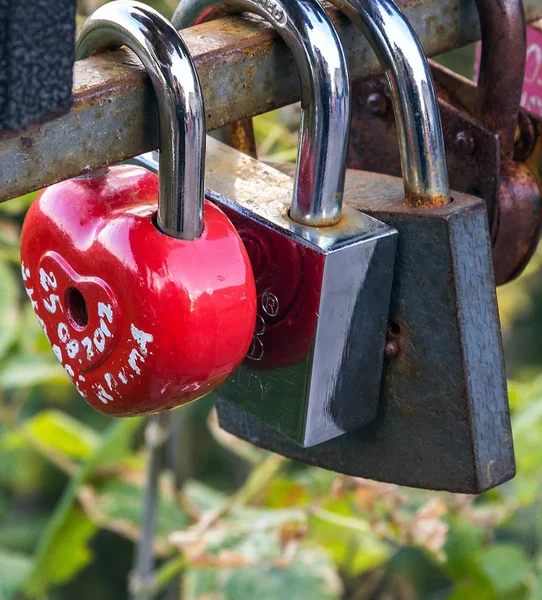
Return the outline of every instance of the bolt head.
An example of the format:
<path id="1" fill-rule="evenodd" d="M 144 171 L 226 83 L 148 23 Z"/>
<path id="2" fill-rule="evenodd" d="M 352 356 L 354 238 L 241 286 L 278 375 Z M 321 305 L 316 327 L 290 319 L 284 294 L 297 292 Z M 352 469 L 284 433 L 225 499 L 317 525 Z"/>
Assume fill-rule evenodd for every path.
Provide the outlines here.
<path id="1" fill-rule="evenodd" d="M 366 102 L 366 106 L 367 110 L 373 114 L 384 116 L 388 110 L 388 100 L 386 96 L 382 93 L 378 92 L 372 92 L 367 98 Z"/>
<path id="2" fill-rule="evenodd" d="M 476 148 L 476 144 L 473 135 L 465 131 L 461 131 L 457 133 L 454 141 L 456 149 L 460 152 L 464 154 L 469 156 L 473 155 Z"/>

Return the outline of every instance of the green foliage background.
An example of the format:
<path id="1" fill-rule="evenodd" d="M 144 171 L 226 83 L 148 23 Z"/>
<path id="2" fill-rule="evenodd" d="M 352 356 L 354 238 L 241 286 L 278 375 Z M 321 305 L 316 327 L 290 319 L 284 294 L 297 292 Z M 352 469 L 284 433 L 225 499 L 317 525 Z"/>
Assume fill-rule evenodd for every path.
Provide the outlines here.
<path id="1" fill-rule="evenodd" d="M 250 446 L 217 429 L 210 397 L 183 410 L 181 424 L 185 459 L 181 494 L 175 494 L 171 473 L 162 476 L 156 552 L 160 564 L 148 597 L 158 597 L 180 575 L 180 597 L 187 600 L 327 600 L 346 598 L 353 600 L 478 599 L 537 600 L 542 598 L 542 443 L 542 385 L 541 366 L 542 298 L 541 257 L 540 253 L 520 280 L 498 290 L 510 376 L 509 386 L 518 469 L 516 479 L 479 497 L 421 491 L 342 476 L 293 463 Z M 24 296 L 19 272 L 18 233 L 32 195 L 0 206 L 0 599 L 117 599 L 127 598 L 134 543 L 138 538 L 146 456 L 142 436 L 143 419 L 112 420 L 94 412 L 81 400 L 53 355 Z M 297 114 L 295 107 L 255 119 L 261 156 L 278 160 L 295 160 Z M 445 59 L 452 66 L 471 69 L 472 47 Z M 100 2 L 80 2 L 81 15 L 93 10 Z M 164 0 L 153 5 L 170 15 L 173 3 Z"/>

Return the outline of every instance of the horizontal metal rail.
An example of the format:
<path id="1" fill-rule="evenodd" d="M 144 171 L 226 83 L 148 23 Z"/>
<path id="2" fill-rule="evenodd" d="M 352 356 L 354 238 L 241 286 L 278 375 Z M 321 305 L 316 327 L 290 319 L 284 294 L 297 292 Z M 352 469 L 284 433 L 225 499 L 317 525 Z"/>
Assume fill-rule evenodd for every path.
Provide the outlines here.
<path id="1" fill-rule="evenodd" d="M 81 61 L 75 65 L 74 104 L 69 113 L 50 122 L 32 127 L 17 136 L 0 138 L 0 202 L 54 183 L 148 151 L 159 146 L 155 103 L 150 83 L 139 62 L 128 52 L 118 51 Z M 243 117 L 256 115 L 299 100 L 299 86 L 294 62 L 285 45 L 272 29 L 254 16 L 225 18 L 185 30 L 182 34 L 194 58 L 203 87 L 207 116 L 207 128 L 211 130 Z M 479 24 L 474 0 L 398 0 L 397 4 L 402 8 L 414 27 L 428 56 L 433 56 L 479 39 Z M 335 10 L 328 9 L 344 43 L 353 78 L 357 78 L 379 71 L 379 65 L 366 40 L 350 22 Z M 523 0 L 528 22 L 542 18 L 542 2 L 538 0 Z"/>

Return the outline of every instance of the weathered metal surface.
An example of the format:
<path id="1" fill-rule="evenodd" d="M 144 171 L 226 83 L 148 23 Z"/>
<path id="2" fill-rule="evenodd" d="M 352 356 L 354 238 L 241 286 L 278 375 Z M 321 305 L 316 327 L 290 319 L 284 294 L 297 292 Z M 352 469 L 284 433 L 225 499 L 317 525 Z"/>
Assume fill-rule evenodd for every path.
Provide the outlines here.
<path id="1" fill-rule="evenodd" d="M 538 142 L 539 128 L 537 117 L 521 112 L 524 132 L 516 148 L 525 146 L 522 158 L 527 165 L 511 160 L 501 161 L 500 137 L 488 129 L 469 112 L 474 109 L 475 85 L 433 62 L 433 74 L 438 93 L 445 141 L 450 183 L 453 188 L 485 199 L 492 229 L 493 251 L 499 285 L 519 274 L 536 249 L 541 219 L 540 198 L 542 144 Z M 354 82 L 355 105 L 353 126 L 351 134 L 348 163 L 349 168 L 369 170 L 397 176 L 401 174 L 396 130 L 391 110 L 382 111 L 387 99 L 387 82 L 383 76 L 375 76 Z M 375 98 L 380 98 L 378 112 L 374 108 Z"/>
<path id="2" fill-rule="evenodd" d="M 5 200 L 50 184 L 142 153 L 158 146 L 154 99 L 143 69 L 126 52 L 120 51 L 109 55 L 85 60 L 75 66 L 74 107 L 68 114 L 52 122 L 27 130 L 23 135 L 0 140 L 0 200 Z M 194 58 L 203 86 L 209 129 L 214 129 L 243 117 L 252 116 L 295 101 L 299 99 L 299 87 L 293 59 L 271 28 L 252 17 L 243 18 L 230 17 L 185 30 L 183 36 Z M 478 39 L 479 27 L 474 0 L 403 0 L 397 3 L 412 23 L 428 55 L 434 55 Z M 365 39 L 347 19 L 330 10 L 344 44 L 352 76 L 358 78 L 378 71 L 378 64 Z M 525 0 L 526 18 L 530 21 L 542 18 L 542 4 L 537 0 Z"/>
<path id="3" fill-rule="evenodd" d="M 474 116 L 490 130 L 498 134 L 501 140 L 501 158 L 504 162 L 513 159 L 515 132 L 517 125 L 526 60 L 526 34 L 525 19 L 522 0 L 476 0 L 481 24 L 482 51 Z"/>
<path id="4" fill-rule="evenodd" d="M 484 203 L 454 191 L 452 204 L 432 209 L 413 209 L 405 206 L 402 180 L 374 173 L 348 171 L 344 199 L 358 198 L 354 206 L 396 228 L 399 232 L 396 265 L 379 415 L 374 423 L 313 448 L 304 450 L 261 422 L 223 400 L 217 404 L 221 427 L 256 445 L 310 464 L 353 475 L 411 486 L 468 493 L 481 492 L 511 478 L 515 471 L 502 350 L 491 261 L 489 234 Z"/>
<path id="5" fill-rule="evenodd" d="M 222 135 L 220 140 L 228 145 L 253 158 L 257 158 L 257 149 L 254 129 L 252 119 L 250 118 L 244 118 L 225 127 L 221 131 Z"/>
<path id="6" fill-rule="evenodd" d="M 453 95 L 442 86 L 439 75 L 446 69 L 432 62 L 431 64 L 438 96 L 446 149 L 450 185 L 454 189 L 486 199 L 488 215 L 492 221 L 497 183 L 496 175 L 500 167 L 499 137 L 486 128 L 469 114 Z M 348 163 L 349 168 L 378 172 L 401 177 L 401 169 L 394 116 L 389 101 L 388 84 L 383 74 L 358 80 L 353 83 L 353 95 L 355 104 L 353 124 L 351 133 Z"/>
<path id="7" fill-rule="evenodd" d="M 492 0 L 476 0 L 482 20 L 482 55 L 479 86 L 434 63 L 433 74 L 438 92 L 445 136 L 450 182 L 455 189 L 480 196 L 486 201 L 490 223 L 496 283 L 501 285 L 519 275 L 527 264 L 536 248 L 542 222 L 542 204 L 536 173 L 520 162 L 514 148 L 520 148 L 523 160 L 532 153 L 538 129 L 525 113 L 521 113 L 519 140 L 516 135 L 525 61 L 526 41 L 522 4 L 520 0 L 507 0 L 497 3 Z M 386 105 L 386 83 L 380 75 L 356 82 L 354 86 L 355 106 L 348 167 L 374 170 L 391 174 L 399 174 L 399 159 L 393 115 Z"/>

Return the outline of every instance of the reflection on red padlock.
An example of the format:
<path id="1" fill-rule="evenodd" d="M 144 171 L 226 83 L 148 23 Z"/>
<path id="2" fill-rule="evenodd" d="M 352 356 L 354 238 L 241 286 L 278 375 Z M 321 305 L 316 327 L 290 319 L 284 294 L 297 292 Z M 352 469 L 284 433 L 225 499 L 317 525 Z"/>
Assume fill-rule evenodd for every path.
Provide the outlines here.
<path id="1" fill-rule="evenodd" d="M 151 75 L 160 110 L 160 178 L 140 167 L 120 166 L 52 186 L 40 195 L 29 211 L 23 227 L 21 249 L 23 280 L 35 311 L 55 353 L 82 395 L 94 408 L 111 415 L 124 416 L 154 412 L 187 403 L 212 391 L 241 363 L 251 343 L 256 315 L 254 276 L 244 247 L 230 220 L 213 204 L 204 201 L 205 116 L 199 80 L 185 46 L 175 29 L 155 11 L 140 3 L 117 1 L 98 10 L 85 22 L 78 43 L 78 57 L 87 56 L 97 47 L 125 44 L 136 52 Z"/>

